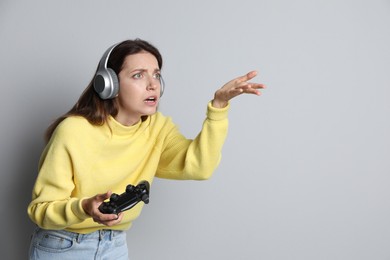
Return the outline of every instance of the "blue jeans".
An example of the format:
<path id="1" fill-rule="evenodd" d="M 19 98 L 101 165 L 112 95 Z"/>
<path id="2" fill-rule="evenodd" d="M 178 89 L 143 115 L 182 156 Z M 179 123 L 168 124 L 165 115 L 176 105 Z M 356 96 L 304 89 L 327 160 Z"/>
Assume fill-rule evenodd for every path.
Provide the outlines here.
<path id="1" fill-rule="evenodd" d="M 31 241 L 29 255 L 29 260 L 42 259 L 46 259 L 50 260 L 59 259 L 63 260 L 67 259 L 74 260 L 109 260 L 113 259 L 128 260 L 128 251 L 125 231 L 101 230 L 87 234 L 80 234 L 62 230 L 48 230 L 37 228 L 33 234 Z"/>

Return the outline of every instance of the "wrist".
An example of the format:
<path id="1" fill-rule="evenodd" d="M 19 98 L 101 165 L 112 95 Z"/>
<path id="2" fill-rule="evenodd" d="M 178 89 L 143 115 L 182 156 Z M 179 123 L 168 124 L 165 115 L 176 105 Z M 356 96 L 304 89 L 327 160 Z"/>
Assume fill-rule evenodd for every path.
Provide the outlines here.
<path id="1" fill-rule="evenodd" d="M 81 203 L 81 205 L 85 213 L 90 216 L 91 215 L 89 211 L 88 204 L 88 199 L 83 199 Z"/>
<path id="2" fill-rule="evenodd" d="M 225 108 L 228 104 L 228 102 L 226 101 L 222 101 L 217 99 L 213 99 L 211 104 L 212 104 L 213 107 L 218 108 Z"/>

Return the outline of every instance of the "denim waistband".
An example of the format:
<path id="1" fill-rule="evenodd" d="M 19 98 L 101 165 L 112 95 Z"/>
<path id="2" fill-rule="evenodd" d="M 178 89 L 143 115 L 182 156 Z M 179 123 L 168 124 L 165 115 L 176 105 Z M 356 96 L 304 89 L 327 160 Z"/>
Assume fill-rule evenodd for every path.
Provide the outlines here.
<path id="1" fill-rule="evenodd" d="M 101 240 L 105 238 L 111 240 L 112 240 L 116 237 L 124 233 L 124 231 L 122 231 L 106 229 L 99 230 L 91 233 L 84 234 L 63 230 L 47 230 L 39 228 L 37 228 L 36 233 L 41 233 L 42 235 L 55 234 L 58 236 L 65 238 L 72 239 L 70 240 L 75 240 L 79 243 L 83 240 Z"/>

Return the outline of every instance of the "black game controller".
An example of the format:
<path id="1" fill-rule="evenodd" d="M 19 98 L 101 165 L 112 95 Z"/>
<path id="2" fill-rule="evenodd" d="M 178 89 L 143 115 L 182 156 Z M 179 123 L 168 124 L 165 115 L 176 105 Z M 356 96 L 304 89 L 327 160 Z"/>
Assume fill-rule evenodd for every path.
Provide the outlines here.
<path id="1" fill-rule="evenodd" d="M 100 211 L 105 214 L 119 214 L 119 213 L 130 209 L 141 201 L 142 201 L 146 204 L 150 203 L 149 202 L 149 192 L 150 186 L 149 182 L 145 181 L 141 181 L 136 187 L 130 184 L 126 186 L 126 191 L 120 195 L 114 193 L 110 196 L 110 200 L 102 203 L 99 207 Z"/>

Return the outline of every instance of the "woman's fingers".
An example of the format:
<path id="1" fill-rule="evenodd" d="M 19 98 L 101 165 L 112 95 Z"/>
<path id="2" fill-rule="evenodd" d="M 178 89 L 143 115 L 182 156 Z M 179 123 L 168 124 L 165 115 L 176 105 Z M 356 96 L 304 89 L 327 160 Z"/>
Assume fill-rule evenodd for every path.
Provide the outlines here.
<path id="1" fill-rule="evenodd" d="M 258 74 L 257 71 L 250 71 L 244 75 L 236 78 L 228 82 L 221 88 L 216 91 L 212 103 L 213 106 L 219 108 L 225 107 L 228 103 L 229 100 L 244 93 L 247 94 L 261 95 L 260 89 L 265 89 L 265 84 L 248 82 L 248 81 L 254 78 Z"/>
<path id="2" fill-rule="evenodd" d="M 100 224 L 102 224 L 108 226 L 112 226 L 121 222 L 123 217 L 123 213 L 118 213 L 120 214 L 103 214 L 95 219 L 93 220 L 96 222 Z"/>
<path id="3" fill-rule="evenodd" d="M 253 78 L 258 75 L 257 71 L 251 71 L 246 74 L 237 78 L 236 80 L 238 83 L 245 82 Z"/>
<path id="4" fill-rule="evenodd" d="M 244 82 L 246 83 L 236 87 L 241 93 L 244 93 L 260 95 L 262 93 L 258 90 L 260 89 L 264 89 L 265 87 L 265 85 L 264 84 L 256 83 L 252 83 Z"/>

